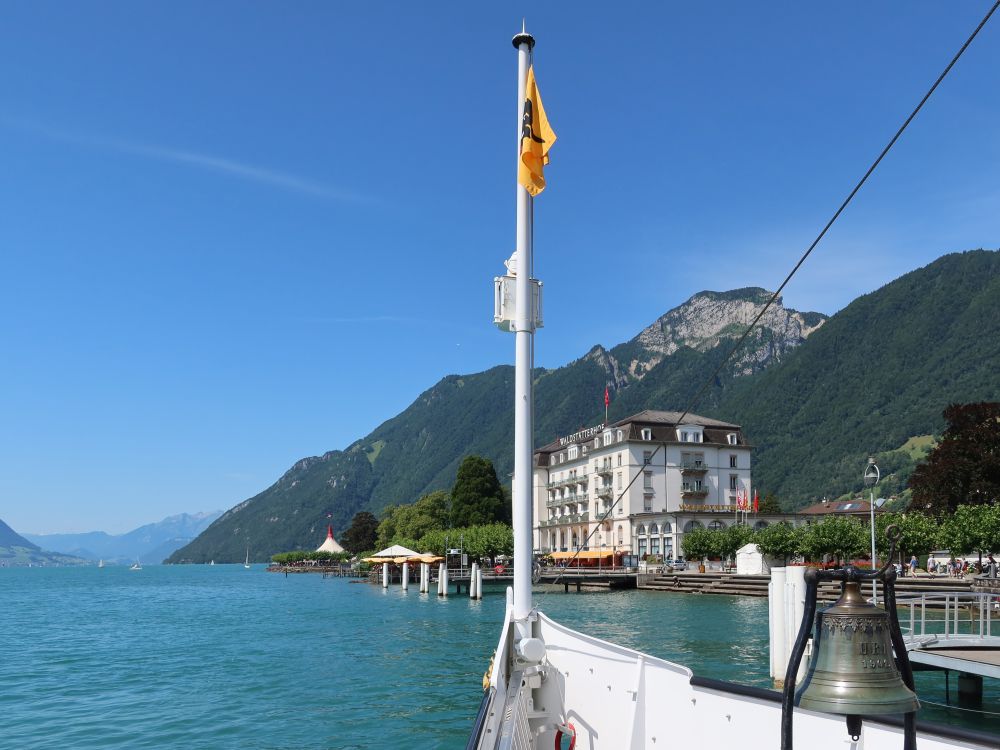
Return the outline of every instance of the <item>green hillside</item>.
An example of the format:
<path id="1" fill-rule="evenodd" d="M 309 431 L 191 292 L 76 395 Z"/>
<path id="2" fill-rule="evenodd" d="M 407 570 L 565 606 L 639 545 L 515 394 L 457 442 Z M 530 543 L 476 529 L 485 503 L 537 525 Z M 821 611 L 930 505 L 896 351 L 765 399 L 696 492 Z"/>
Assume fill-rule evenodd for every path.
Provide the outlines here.
<path id="1" fill-rule="evenodd" d="M 832 497 L 858 487 L 867 456 L 907 447 L 891 458 L 902 470 L 914 458 L 909 438 L 941 433 L 943 407 L 953 402 L 997 400 L 1000 385 L 1000 252 L 977 251 L 948 255 L 858 299 L 837 314 L 778 365 L 754 377 L 734 382 L 716 407 L 703 410 L 739 422 L 756 448 L 753 480 L 762 491 L 773 491 L 792 508 L 825 496 Z"/>
<path id="2" fill-rule="evenodd" d="M 978 251 L 947 256 L 851 303 L 796 347 L 777 339 L 773 330 L 757 331 L 748 345 L 759 356 L 724 367 L 694 411 L 741 423 L 757 450 L 754 457 L 755 485 L 764 492 L 772 492 L 791 507 L 858 488 L 866 456 L 876 452 L 887 479 L 882 492 L 902 487 L 922 447 L 907 441 L 941 431 L 941 411 L 950 401 L 995 400 L 1000 380 L 994 366 L 1000 352 L 1000 252 Z M 346 449 L 300 461 L 270 488 L 224 514 L 194 541 L 174 554 L 167 562 L 241 561 L 248 545 L 253 559 L 266 560 L 275 552 L 319 545 L 327 521 L 340 533 L 359 509 L 378 512 L 388 504 L 412 501 L 427 491 L 451 487 L 460 459 L 474 453 L 492 459 L 503 482 L 511 472 L 513 368 L 502 365 L 477 374 L 448 376 L 419 396 L 407 409 Z M 737 331 L 725 327 L 715 347 L 681 345 L 638 378 L 625 373 L 625 366 L 643 348 L 636 338 L 607 352 L 598 347 L 566 367 L 536 371 L 536 445 L 604 419 L 604 386 L 612 387 L 611 420 L 647 409 L 682 409 L 732 346 Z M 717 301 L 759 300 L 763 290 L 748 289 L 722 293 L 700 293 Z M 822 319 L 815 312 L 802 314 L 812 327 Z"/>

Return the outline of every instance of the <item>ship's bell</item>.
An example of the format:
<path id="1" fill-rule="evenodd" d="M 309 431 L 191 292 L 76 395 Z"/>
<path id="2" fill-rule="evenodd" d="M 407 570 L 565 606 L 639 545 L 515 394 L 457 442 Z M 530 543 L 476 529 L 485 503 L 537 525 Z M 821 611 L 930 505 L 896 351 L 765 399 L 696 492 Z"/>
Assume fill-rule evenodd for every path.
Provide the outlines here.
<path id="1" fill-rule="evenodd" d="M 803 708 L 824 712 L 852 716 L 864 716 L 912 712 L 919 708 L 918 698 L 903 682 L 896 665 L 891 644 L 889 615 L 886 611 L 865 601 L 860 592 L 860 583 L 846 582 L 841 598 L 832 606 L 821 611 L 816 616 L 813 651 L 808 673 L 796 695 L 798 705 Z"/>

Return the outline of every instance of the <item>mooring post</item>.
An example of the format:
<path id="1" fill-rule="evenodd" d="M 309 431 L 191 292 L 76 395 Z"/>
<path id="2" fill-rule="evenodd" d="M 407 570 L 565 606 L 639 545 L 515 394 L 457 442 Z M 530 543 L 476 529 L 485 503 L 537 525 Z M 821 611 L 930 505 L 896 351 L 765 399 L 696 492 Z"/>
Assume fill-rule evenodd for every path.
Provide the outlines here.
<path id="1" fill-rule="evenodd" d="M 389 564 L 384 561 L 382 571 L 382 584 L 383 588 L 388 588 L 389 584 Z"/>
<path id="2" fill-rule="evenodd" d="M 403 591 L 408 591 L 408 585 L 409 563 L 405 562 L 402 565 L 401 587 Z"/>

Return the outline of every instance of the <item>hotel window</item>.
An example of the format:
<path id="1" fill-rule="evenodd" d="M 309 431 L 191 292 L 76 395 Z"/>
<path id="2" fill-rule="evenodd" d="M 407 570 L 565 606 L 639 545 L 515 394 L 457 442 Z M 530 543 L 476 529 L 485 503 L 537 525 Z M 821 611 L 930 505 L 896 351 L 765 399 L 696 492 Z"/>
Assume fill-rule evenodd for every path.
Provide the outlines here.
<path id="1" fill-rule="evenodd" d="M 650 542 L 650 553 L 654 555 L 659 554 L 659 537 L 651 537 Z"/>
<path id="2" fill-rule="evenodd" d="M 641 433 L 643 441 L 648 441 L 652 440 L 651 428 L 643 428 Z"/>
<path id="3" fill-rule="evenodd" d="M 643 512 L 649 513 L 652 512 L 652 502 L 651 498 L 644 498 L 643 508 Z"/>
<path id="4" fill-rule="evenodd" d="M 647 450 L 643 452 L 643 465 L 647 465 L 651 464 L 652 456 L 652 451 Z"/>
<path id="5" fill-rule="evenodd" d="M 728 444 L 733 445 L 737 445 L 737 435 L 734 433 L 730 433 L 726 435 Z"/>
<path id="6" fill-rule="evenodd" d="M 658 535 L 659 533 L 659 529 L 656 523 L 655 522 L 650 525 L 649 530 L 649 534 L 652 535 Z"/>
<path id="7" fill-rule="evenodd" d="M 619 452 L 617 456 L 617 462 L 618 466 L 622 466 L 623 457 L 621 452 Z"/>
<path id="8" fill-rule="evenodd" d="M 652 471 L 644 471 L 644 488 L 648 489 L 652 488 L 652 475 L 653 477 Z"/>
<path id="9" fill-rule="evenodd" d="M 618 490 L 622 490 L 623 486 L 623 473 L 619 471 L 618 473 L 617 471 L 617 488 Z"/>
<path id="10" fill-rule="evenodd" d="M 688 442 L 689 440 L 689 433 L 686 431 L 682 431 L 681 434 L 681 442 Z"/>
<path id="11" fill-rule="evenodd" d="M 726 528 L 725 524 L 721 521 L 715 520 L 708 525 L 708 529 L 711 531 L 718 531 L 722 530 Z"/>
<path id="12" fill-rule="evenodd" d="M 623 440 L 623 431 L 618 429 L 617 434 L 617 441 L 620 442 Z"/>
<path id="13" fill-rule="evenodd" d="M 574 446 L 569 449 L 569 459 L 576 459 L 578 456 L 578 446 Z"/>
<path id="14" fill-rule="evenodd" d="M 730 475 L 729 489 L 734 490 L 738 489 L 738 475 Z"/>
<path id="15" fill-rule="evenodd" d="M 730 455 L 729 459 L 730 461 L 730 468 L 737 468 L 737 456 L 735 455 Z"/>
<path id="16" fill-rule="evenodd" d="M 610 445 L 612 441 L 612 435 L 610 431 L 603 434 L 603 444 L 606 446 Z"/>
<path id="17" fill-rule="evenodd" d="M 646 553 L 646 548 L 647 542 L 646 538 L 642 537 L 638 539 L 638 554 L 640 558 L 644 557 Z"/>
<path id="18" fill-rule="evenodd" d="M 618 544 L 622 544 L 623 542 L 623 528 L 620 524 L 618 527 L 618 534 L 617 536 L 618 540 Z"/>

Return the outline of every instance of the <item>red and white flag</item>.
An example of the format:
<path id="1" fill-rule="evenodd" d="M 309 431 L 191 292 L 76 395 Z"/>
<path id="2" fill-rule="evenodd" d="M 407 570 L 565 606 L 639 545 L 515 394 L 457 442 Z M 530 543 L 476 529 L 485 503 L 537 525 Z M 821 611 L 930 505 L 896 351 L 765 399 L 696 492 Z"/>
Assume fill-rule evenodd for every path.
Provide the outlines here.
<path id="1" fill-rule="evenodd" d="M 755 488 L 753 504 L 753 509 L 754 513 L 759 512 L 759 496 L 757 491 Z"/>
<path id="2" fill-rule="evenodd" d="M 610 403 L 610 399 L 608 386 L 606 386 L 605 391 L 604 397 L 604 401 L 606 408 L 608 407 Z"/>

